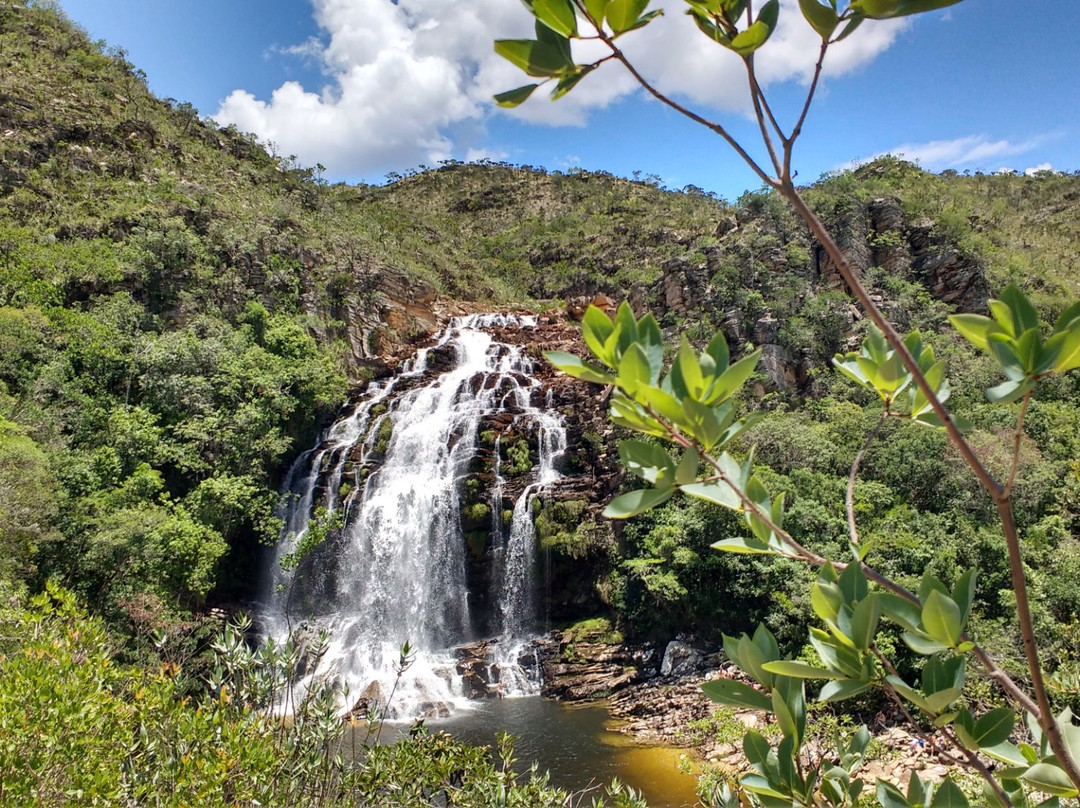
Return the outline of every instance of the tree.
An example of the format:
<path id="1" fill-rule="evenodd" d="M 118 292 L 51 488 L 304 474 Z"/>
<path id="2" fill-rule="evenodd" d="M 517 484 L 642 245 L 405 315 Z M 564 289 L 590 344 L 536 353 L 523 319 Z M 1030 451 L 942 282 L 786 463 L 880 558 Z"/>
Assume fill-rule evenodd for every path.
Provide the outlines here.
<path id="1" fill-rule="evenodd" d="M 554 82 L 552 97 L 558 100 L 604 62 L 617 61 L 656 99 L 718 135 L 801 216 L 874 326 L 860 350 L 835 358 L 837 370 L 876 393 L 883 403 L 883 418 L 900 417 L 943 431 L 995 505 L 1006 544 L 1031 692 L 1022 687 L 964 632 L 975 590 L 976 570 L 968 570 L 949 586 L 927 573 L 917 592 L 910 592 L 867 565 L 851 501 L 860 463 L 877 430 L 870 431 L 851 468 L 846 500 L 852 559 L 844 563 L 815 554 L 783 529 L 784 495 L 772 496 L 754 470 L 753 455 L 737 460 L 724 448 L 749 425 L 749 417 L 737 418 L 732 397 L 755 369 L 757 352 L 733 362 L 720 334 L 698 355 L 685 339 L 665 376 L 659 327 L 649 314 L 638 320 L 625 304 L 613 320 L 592 309 L 583 322 L 584 339 L 600 366 L 557 351 L 547 356 L 560 369 L 580 379 L 615 386 L 611 414 L 615 423 L 682 448 L 679 458 L 652 442 L 622 441 L 619 456 L 625 468 L 653 486 L 618 497 L 606 509 L 609 516 L 626 519 L 665 502 L 679 490 L 740 512 L 751 535 L 719 541 L 714 547 L 730 552 L 777 555 L 813 564 L 821 570 L 810 597 L 824 627 L 810 630 L 822 666 L 781 659 L 775 640 L 763 626 L 751 637 L 727 638 L 724 649 L 763 689 L 724 680 L 706 690 L 715 701 L 767 710 L 776 716 L 784 738 L 775 749 L 758 733 L 747 733 L 743 748 L 755 772 L 741 778 L 738 794 L 725 792 L 720 800 L 735 806 L 741 798 L 765 805 L 847 805 L 857 799 L 862 784 L 850 776 L 861 761 L 869 737 L 861 734 L 839 756 L 840 765 L 810 762 L 802 752 L 806 717 L 804 680 L 828 680 L 818 698 L 837 701 L 879 687 L 907 713 L 922 712 L 949 740 L 955 759 L 982 774 L 986 798 L 997 805 L 1027 805 L 1027 789 L 1062 798 L 1080 795 L 1080 731 L 1069 713 L 1054 716 L 1036 643 L 1012 495 L 1027 409 L 1039 380 L 1080 367 L 1080 303 L 1067 308 L 1049 333 L 1023 292 L 1010 286 L 991 305 L 992 318 L 970 314 L 949 318 L 961 334 L 997 361 L 1007 380 L 986 392 L 991 402 L 1019 403 L 1007 475 L 998 480 L 986 467 L 945 405 L 950 392 L 943 365 L 916 332 L 903 337 L 881 312 L 831 234 L 794 186 L 793 156 L 830 47 L 867 21 L 900 17 L 946 7 L 960 0 L 799 0 L 801 15 L 820 37 L 820 51 L 805 100 L 792 126 L 782 126 L 757 78 L 753 55 L 766 45 L 781 12 L 779 0 L 768 0 L 757 7 L 749 0 L 687 0 L 688 14 L 703 34 L 742 59 L 766 160 L 758 161 L 724 126 L 658 91 L 626 57 L 616 40 L 649 24 L 661 11 L 648 11 L 648 0 L 525 0 L 536 21 L 536 40 L 498 40 L 495 51 L 541 81 L 495 96 L 501 106 L 522 104 L 540 85 Z M 997 708 L 975 717 L 962 702 L 967 659 L 973 658 L 1027 720 L 1033 744 L 1011 744 L 1016 717 L 1010 708 Z M 898 625 L 909 648 L 927 658 L 921 684 L 906 683 L 874 641 L 882 616 Z M 967 804 L 967 799 L 949 779 L 934 792 L 915 777 L 906 795 L 880 780 L 876 794 L 884 806 Z M 571 42 L 586 40 L 604 45 L 607 54 L 589 63 L 575 63 Z M 1005 764 L 992 773 L 979 753 Z"/>

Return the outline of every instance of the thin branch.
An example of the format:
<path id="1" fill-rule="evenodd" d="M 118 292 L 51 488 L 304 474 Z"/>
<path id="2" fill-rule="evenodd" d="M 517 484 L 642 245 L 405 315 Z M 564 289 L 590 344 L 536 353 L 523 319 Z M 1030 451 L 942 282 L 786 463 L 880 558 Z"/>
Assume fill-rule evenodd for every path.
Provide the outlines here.
<path id="1" fill-rule="evenodd" d="M 949 763 L 959 765 L 964 762 L 977 771 L 994 792 L 1003 805 L 1012 808 L 1013 803 L 990 771 L 977 755 L 962 745 L 954 735 L 946 730 L 941 730 L 942 736 L 963 756 L 963 760 L 950 753 L 940 750 L 939 755 L 944 756 Z M 928 748 L 933 747 L 933 738 L 923 731 L 903 700 L 896 691 L 887 681 L 882 681 L 882 687 L 898 707 L 915 732 Z M 871 649 L 876 658 L 883 664 L 887 672 L 899 679 L 902 679 L 889 659 L 882 654 L 875 644 Z"/>
<path id="2" fill-rule="evenodd" d="M 823 40 L 815 67 L 813 76 L 802 111 L 790 135 L 784 142 L 784 153 L 783 176 L 791 177 L 791 161 L 795 142 L 800 135 L 816 92 L 823 68 L 824 60 L 830 44 L 829 40 Z"/>
<path id="3" fill-rule="evenodd" d="M 852 544 L 858 545 L 860 540 L 857 528 L 854 510 L 854 492 L 857 475 L 862 459 L 888 417 L 889 413 L 886 408 L 879 420 L 867 435 L 862 446 L 856 455 L 850 470 L 845 499 L 845 506 L 849 530 L 849 536 Z"/>
<path id="4" fill-rule="evenodd" d="M 766 173 L 741 145 L 721 124 L 707 119 L 657 90 L 649 81 L 642 76 L 606 32 L 598 29 L 599 36 L 612 51 L 614 56 L 646 91 L 660 102 L 693 121 L 707 128 L 725 140 L 764 183 L 773 188 L 779 188 L 777 181 Z"/>
<path id="5" fill-rule="evenodd" d="M 753 54 L 743 58 L 749 81 L 753 106 L 761 137 L 777 175 L 778 179 L 783 180 L 782 163 L 776 152 L 769 129 L 770 123 L 782 143 L 786 140 L 782 130 L 775 118 L 757 82 L 753 62 Z"/>
<path id="6" fill-rule="evenodd" d="M 930 385 L 900 335 L 890 321 L 886 318 L 856 275 L 853 268 L 823 223 L 809 207 L 790 180 L 786 180 L 779 191 L 807 224 L 815 237 L 832 260 L 837 270 L 870 319 L 882 332 L 888 344 L 893 348 L 943 424 L 950 439 L 986 490 L 997 500 L 1003 489 L 984 466 L 958 428 Z"/>
<path id="7" fill-rule="evenodd" d="M 811 551 L 796 540 L 785 530 L 775 525 L 770 515 L 766 514 L 731 481 L 710 454 L 704 451 L 655 412 L 647 408 L 651 415 L 664 425 L 672 441 L 684 449 L 696 451 L 701 459 L 717 472 L 710 479 L 722 481 L 734 490 L 746 508 L 753 511 L 781 540 L 796 552 L 796 557 L 815 566 L 824 566 L 829 560 Z M 1036 701 L 1020 687 L 1018 683 L 988 655 L 981 646 L 974 644 L 971 652 L 984 668 L 988 676 L 1011 699 L 1041 722 L 1042 711 Z M 859 564 L 868 579 L 921 608 L 922 602 L 916 595 L 863 562 Z M 846 569 L 848 563 L 832 561 L 833 566 L 839 571 Z M 973 642 L 966 633 L 961 636 L 961 642 Z"/>
<path id="8" fill-rule="evenodd" d="M 1014 432 L 1012 460 L 1008 479 L 1003 490 L 1003 497 L 1010 497 L 1018 469 L 1022 439 L 1024 432 L 1023 427 L 1026 413 L 1033 391 L 1029 391 L 1023 397 L 1018 414 L 1017 423 Z"/>

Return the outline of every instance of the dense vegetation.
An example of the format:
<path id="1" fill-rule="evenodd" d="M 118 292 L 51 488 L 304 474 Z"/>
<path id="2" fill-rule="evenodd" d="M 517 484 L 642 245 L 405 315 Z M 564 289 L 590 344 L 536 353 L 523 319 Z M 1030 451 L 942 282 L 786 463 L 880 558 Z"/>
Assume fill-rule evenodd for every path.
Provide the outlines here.
<path id="1" fill-rule="evenodd" d="M 852 458 L 878 414 L 867 395 L 828 371 L 828 358 L 863 335 L 842 294 L 817 272 L 811 236 L 772 193 L 749 193 L 732 205 L 689 187 L 680 193 L 599 173 L 449 163 L 374 187 L 326 186 L 315 172 L 266 151 L 249 136 L 200 119 L 190 105 L 154 98 L 123 52 L 93 42 L 43 3 L 8 3 L 0 12 L 0 595 L 24 597 L 57 580 L 97 616 L 89 619 L 57 593 L 4 615 L 2 713 L 10 717 L 41 683 L 24 661 L 45 653 L 92 661 L 60 701 L 101 705 L 101 756 L 119 740 L 137 677 L 159 707 L 201 690 L 192 654 L 207 647 L 208 631 L 199 621 L 207 606 L 251 596 L 258 547 L 278 535 L 276 487 L 291 458 L 308 446 L 354 384 L 372 372 L 350 333 L 350 320 L 380 317 L 379 276 L 387 271 L 451 297 L 520 305 L 599 292 L 656 302 L 663 265 L 674 259 L 701 279 L 700 296 L 660 318 L 668 336 L 685 331 L 695 341 L 722 327 L 734 346 L 755 341 L 755 325 L 767 317 L 779 322 L 777 342 L 800 367 L 798 382 L 781 390 L 765 385 L 741 404 L 769 412 L 750 435 L 772 488 L 789 491 L 789 529 L 805 545 L 828 551 L 845 542 L 842 494 Z M 900 161 L 888 159 L 822 180 L 806 194 L 828 223 L 843 231 L 854 210 L 880 198 L 895 199 L 908 225 L 925 227 L 936 246 L 971 258 L 992 290 L 1017 281 L 1051 320 L 1080 290 L 1080 177 L 1044 172 L 1031 177 L 932 175 Z M 800 644 L 810 607 L 801 599 L 811 573 L 796 565 L 751 563 L 710 552 L 709 544 L 740 530 L 734 518 L 698 501 L 669 505 L 626 527 L 600 588 L 628 637 L 737 632 L 764 618 L 783 643 Z M 984 642 L 1007 660 L 1017 657 L 1005 560 L 990 504 L 966 477 L 940 434 L 892 423 L 864 460 L 855 500 L 874 564 L 903 583 L 932 568 L 945 580 L 975 562 L 983 571 L 975 623 Z M 1080 690 L 1080 598 L 1070 580 L 1080 568 L 1077 515 L 1080 504 L 1080 395 L 1074 373 L 1042 390 L 1029 409 L 1017 486 L 1018 523 L 1028 550 L 1039 621 L 1059 698 L 1072 704 Z M 994 367 L 940 327 L 952 307 L 931 295 L 927 279 L 870 266 L 866 280 L 903 327 L 919 327 L 949 365 L 957 412 L 974 424 L 973 441 L 989 466 L 1005 464 L 1009 408 L 982 400 Z M 191 669 L 178 679 L 123 664 L 178 659 Z M 4 751 L 17 753 L 37 720 L 28 715 Z M 235 721 L 210 705 L 190 719 L 197 722 Z M 885 249 L 898 233 L 871 231 L 872 249 Z M 56 637 L 53 651 L 33 645 L 42 636 Z M 154 645 L 157 631 L 174 639 Z"/>

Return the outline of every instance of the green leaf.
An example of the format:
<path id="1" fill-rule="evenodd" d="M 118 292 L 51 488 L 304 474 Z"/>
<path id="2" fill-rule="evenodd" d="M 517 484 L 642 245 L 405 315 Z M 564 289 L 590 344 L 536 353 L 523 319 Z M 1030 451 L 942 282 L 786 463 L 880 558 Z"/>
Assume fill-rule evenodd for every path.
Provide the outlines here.
<path id="1" fill-rule="evenodd" d="M 749 763 L 760 771 L 764 771 L 766 762 L 772 750 L 771 746 L 765 738 L 761 734 L 754 730 L 750 730 L 743 736 L 743 751 Z"/>
<path id="2" fill-rule="evenodd" d="M 1027 298 L 1015 284 L 1010 284 L 1001 293 L 999 300 L 1007 305 L 1012 317 L 1014 328 L 1014 335 L 1020 335 L 1031 329 L 1039 329 L 1039 319 L 1037 311 Z"/>
<path id="3" fill-rule="evenodd" d="M 862 24 L 865 19 L 864 16 L 856 14 L 852 16 L 851 20 L 847 24 L 838 36 L 834 40 L 834 42 L 840 42 L 851 34 Z"/>
<path id="4" fill-rule="evenodd" d="M 816 0 L 799 0 L 800 9 L 805 19 L 824 40 L 829 40 L 839 23 L 839 16 L 834 8 L 820 3 Z"/>
<path id="5" fill-rule="evenodd" d="M 659 489 L 645 489 L 631 492 L 615 498 L 607 505 L 603 512 L 603 516 L 612 519 L 626 519 L 656 507 L 671 498 L 677 489 L 673 488 Z"/>
<path id="6" fill-rule="evenodd" d="M 567 0 L 530 0 L 532 11 L 536 18 L 553 31 L 564 37 L 572 37 L 577 35 L 576 15 L 572 4 Z"/>
<path id="7" fill-rule="evenodd" d="M 610 417 L 613 423 L 641 433 L 663 438 L 668 437 L 668 431 L 660 421 L 647 413 L 635 402 L 630 399 L 620 390 L 616 390 L 611 402 Z"/>
<path id="8" fill-rule="evenodd" d="M 1017 342 L 1016 349 L 1022 368 L 1026 375 L 1035 375 L 1037 367 L 1040 363 L 1042 350 L 1041 339 L 1038 329 L 1034 328 L 1023 333 Z"/>
<path id="9" fill-rule="evenodd" d="M 778 550 L 770 545 L 750 537 L 734 537 L 728 539 L 720 540 L 711 544 L 710 548 L 718 551 L 736 554 L 748 554 L 779 555 Z"/>
<path id="10" fill-rule="evenodd" d="M 696 481 L 698 470 L 701 462 L 701 458 L 697 451 L 691 448 L 685 451 L 676 469 L 675 476 L 675 481 L 677 485 L 682 486 L 692 484 Z"/>
<path id="11" fill-rule="evenodd" d="M 769 38 L 776 25 L 779 11 L 779 0 L 769 0 L 762 7 L 755 22 L 732 39 L 728 47 L 741 56 L 748 56 L 762 46 Z"/>
<path id="12" fill-rule="evenodd" d="M 605 13 L 606 19 L 613 33 L 619 34 L 631 29 L 636 24 L 648 5 L 648 0 L 610 0 Z"/>
<path id="13" fill-rule="evenodd" d="M 732 365 L 717 378 L 709 390 L 707 396 L 703 402 L 710 406 L 715 406 L 725 401 L 741 389 L 752 374 L 761 355 L 761 350 L 759 349 L 744 357 Z"/>
<path id="14" fill-rule="evenodd" d="M 635 342 L 624 351 L 620 360 L 618 368 L 617 384 L 630 396 L 635 396 L 640 386 L 648 386 L 651 372 L 648 359 L 644 351 L 639 344 Z"/>
<path id="15" fill-rule="evenodd" d="M 818 700 L 823 702 L 840 701 L 859 695 L 869 690 L 871 686 L 870 682 L 848 679 L 828 682 L 819 693 Z"/>
<path id="16" fill-rule="evenodd" d="M 1023 780 L 1038 790 L 1054 796 L 1067 797 L 1073 797 L 1078 795 L 1077 789 L 1065 773 L 1058 765 L 1048 762 L 1042 762 L 1034 765 L 1021 776 Z"/>
<path id="17" fill-rule="evenodd" d="M 838 613 L 843 601 L 842 596 L 837 585 L 831 582 L 818 579 L 811 587 L 811 605 L 816 615 L 825 622 L 835 622 Z"/>
<path id="18" fill-rule="evenodd" d="M 618 450 L 621 464 L 631 473 L 640 478 L 659 486 L 670 486 L 674 481 L 676 465 L 666 451 L 657 445 L 633 440 L 619 441 Z"/>
<path id="19" fill-rule="evenodd" d="M 760 797 L 763 804 L 768 808 L 778 808 L 782 805 L 787 806 L 791 805 L 791 799 L 790 795 L 778 790 L 778 786 L 773 786 L 773 780 L 759 775 L 744 775 L 739 781 L 742 788 Z M 772 803 L 767 801 L 771 799 L 775 801 Z"/>
<path id="20" fill-rule="evenodd" d="M 616 358 L 613 353 L 609 354 L 605 348 L 605 343 L 610 337 L 614 329 L 614 325 L 610 318 L 600 309 L 591 304 L 586 311 L 582 321 L 582 332 L 584 340 L 591 351 L 600 361 L 612 368 L 616 366 Z"/>
<path id="21" fill-rule="evenodd" d="M 571 376 L 585 381 L 607 385 L 616 382 L 614 377 L 593 366 L 585 364 L 576 355 L 558 351 L 548 351 L 543 353 L 548 362 L 561 371 Z"/>
<path id="22" fill-rule="evenodd" d="M 978 750 L 978 745 L 974 735 L 974 728 L 975 722 L 970 712 L 967 708 L 962 708 L 954 715 L 953 724 L 953 728 L 956 735 L 965 748 L 972 750 Z"/>
<path id="23" fill-rule="evenodd" d="M 909 802 L 896 786 L 879 778 L 876 782 L 876 796 L 880 805 L 884 808 L 911 808 Z"/>
<path id="24" fill-rule="evenodd" d="M 845 602 L 850 606 L 868 596 L 868 584 L 860 564 L 849 564 L 841 574 L 838 580 L 838 585 Z"/>
<path id="25" fill-rule="evenodd" d="M 615 322 L 617 337 L 617 353 L 619 357 L 628 350 L 638 341 L 638 333 L 637 322 L 628 303 L 624 301 L 619 306 L 616 313 Z"/>
<path id="26" fill-rule="evenodd" d="M 884 614 L 907 630 L 912 631 L 921 631 L 921 606 L 909 600 L 893 593 L 880 593 L 879 600 Z"/>
<path id="27" fill-rule="evenodd" d="M 924 629 L 929 636 L 936 641 L 949 647 L 954 647 L 959 644 L 962 632 L 962 621 L 959 607 L 951 598 L 937 590 L 933 590 L 929 595 L 924 603 L 922 611 L 922 620 Z"/>
<path id="28" fill-rule="evenodd" d="M 536 40 L 495 40 L 495 52 L 531 76 L 544 77 L 557 77 L 568 69 L 573 67 L 573 63 L 567 59 L 561 50 Z"/>
<path id="29" fill-rule="evenodd" d="M 948 660 L 944 660 L 938 656 L 927 661 L 922 674 L 922 685 L 924 693 L 928 695 L 950 688 L 962 688 L 965 664 L 963 657 L 954 657 Z"/>
<path id="30" fill-rule="evenodd" d="M 710 450 L 720 441 L 724 434 L 724 429 L 712 408 L 699 403 L 690 397 L 683 401 L 683 408 L 686 418 L 685 422 L 691 434 L 706 452 Z"/>
<path id="31" fill-rule="evenodd" d="M 859 602 L 855 608 L 851 623 L 851 638 L 860 650 L 868 650 L 874 640 L 881 612 L 879 598 L 876 593 L 871 593 Z"/>
<path id="32" fill-rule="evenodd" d="M 777 723 L 784 736 L 796 739 L 800 737 L 799 730 L 796 718 L 791 708 L 786 702 L 784 695 L 775 687 L 772 691 L 772 711 L 776 717 Z"/>
<path id="33" fill-rule="evenodd" d="M 1080 320 L 1080 300 L 1067 307 L 1056 320 L 1054 329 L 1056 333 L 1067 330 L 1075 321 Z"/>
<path id="34" fill-rule="evenodd" d="M 677 369 L 687 392 L 687 396 L 697 401 L 702 401 L 705 391 L 705 380 L 697 356 L 684 334 L 678 352 L 674 361 L 673 370 Z"/>
<path id="35" fill-rule="evenodd" d="M 772 700 L 770 696 L 742 682 L 728 679 L 720 679 L 703 683 L 700 688 L 711 701 L 727 706 L 744 707 L 752 709 L 769 711 L 772 707 Z"/>
<path id="36" fill-rule="evenodd" d="M 939 784 L 933 798 L 932 804 L 932 808 L 969 808 L 969 803 L 966 797 L 961 790 L 950 778 L 946 777 L 944 781 Z"/>
<path id="37" fill-rule="evenodd" d="M 764 669 L 773 673 L 799 679 L 825 679 L 829 680 L 846 678 L 841 674 L 793 660 L 778 660 L 762 664 Z"/>
<path id="38" fill-rule="evenodd" d="M 557 101 L 568 93 L 586 76 L 595 69 L 595 64 L 582 67 L 570 75 L 566 75 L 559 79 L 554 90 L 551 92 L 551 101 Z"/>
<path id="39" fill-rule="evenodd" d="M 651 386 L 641 386 L 636 392 L 636 398 L 644 404 L 649 406 L 661 416 L 673 424 L 681 426 L 686 418 L 685 411 L 677 398 L 664 390 Z"/>
<path id="40" fill-rule="evenodd" d="M 721 480 L 711 482 L 700 482 L 681 486 L 681 490 L 688 495 L 707 500 L 726 508 L 737 511 L 742 509 L 742 501 L 737 492 L 729 485 Z"/>
<path id="41" fill-rule="evenodd" d="M 974 599 L 976 588 L 976 569 L 968 569 L 958 577 L 953 587 L 952 598 L 960 608 L 961 622 L 966 623 Z"/>
<path id="42" fill-rule="evenodd" d="M 1030 379 L 1021 379 L 1019 380 L 1010 380 L 987 390 L 985 394 L 987 399 L 992 403 L 1012 403 L 1018 400 L 1035 387 L 1035 382 Z"/>
<path id="43" fill-rule="evenodd" d="M 1075 319 L 1060 332 L 1062 336 L 1059 353 L 1054 366 L 1054 370 L 1060 373 L 1080 367 L 1080 319 Z"/>
<path id="44" fill-rule="evenodd" d="M 959 314 L 949 316 L 949 321 L 957 331 L 975 346 L 984 350 L 989 350 L 987 340 L 989 335 L 998 333 L 1005 334 L 1004 329 L 993 319 L 978 314 Z"/>
<path id="45" fill-rule="evenodd" d="M 721 375 L 728 368 L 730 361 L 730 352 L 725 338 L 722 332 L 717 332 L 706 348 L 705 353 L 709 355 L 714 361 L 716 372 Z"/>
<path id="46" fill-rule="evenodd" d="M 975 741 L 980 747 L 994 747 L 1008 740 L 1015 724 L 1015 715 L 1009 707 L 1001 707 L 992 710 L 982 716 L 976 721 L 972 734 Z"/>
<path id="47" fill-rule="evenodd" d="M 505 92 L 497 94 L 494 97 L 496 104 L 501 107 L 508 108 L 516 107 L 528 99 L 539 85 L 534 83 L 527 85 Z"/>
<path id="48" fill-rule="evenodd" d="M 1008 742 L 1003 742 L 992 746 L 983 746 L 980 751 L 990 757 L 1013 767 L 1025 767 L 1029 766 L 1031 761 L 1026 760 L 1019 748 Z"/>
<path id="49" fill-rule="evenodd" d="M 921 633 L 907 631 L 902 634 L 902 639 L 909 648 L 919 654 L 925 656 L 929 656 L 947 650 L 950 646 L 940 643 L 925 636 Z"/>
<path id="50" fill-rule="evenodd" d="M 657 384 L 663 364 L 663 337 L 655 317 L 650 312 L 638 322 L 638 341 L 648 359 L 651 371 L 650 378 L 650 384 Z"/>
<path id="51" fill-rule="evenodd" d="M 663 15 L 663 9 L 658 9 L 642 15 L 632 26 L 621 33 L 624 33 L 642 28 L 657 17 Z"/>
<path id="52" fill-rule="evenodd" d="M 960 697 L 962 693 L 959 688 L 948 688 L 931 694 L 925 694 L 923 709 L 934 715 L 938 715 L 942 713 Z"/>
<path id="53" fill-rule="evenodd" d="M 585 0 L 585 6 L 588 16 L 599 26 L 603 24 L 608 0 Z"/>
<path id="54" fill-rule="evenodd" d="M 906 16 L 941 9 L 956 4 L 962 0 L 903 0 L 899 10 L 895 16 Z"/>
<path id="55" fill-rule="evenodd" d="M 890 675 L 885 677 L 885 681 L 899 694 L 920 708 L 928 712 L 934 712 L 929 707 L 929 702 L 922 692 L 908 685 L 901 678 Z"/>

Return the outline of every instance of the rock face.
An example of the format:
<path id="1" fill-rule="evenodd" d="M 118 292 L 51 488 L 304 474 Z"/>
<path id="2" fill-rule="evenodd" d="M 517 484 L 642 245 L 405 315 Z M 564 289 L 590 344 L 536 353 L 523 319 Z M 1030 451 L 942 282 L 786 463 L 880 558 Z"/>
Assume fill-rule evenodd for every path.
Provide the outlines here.
<path id="1" fill-rule="evenodd" d="M 801 223 L 777 214 L 766 206 L 752 203 L 739 211 L 738 217 L 721 219 L 713 233 L 718 243 L 702 248 L 702 253 L 668 259 L 657 282 L 631 292 L 630 301 L 637 313 L 654 312 L 672 340 L 686 327 L 722 330 L 736 356 L 747 342 L 762 350 L 757 394 L 803 389 L 811 376 L 811 362 L 823 362 L 821 345 L 806 345 L 805 325 L 786 323 L 785 318 L 808 321 L 829 316 L 832 328 L 850 331 L 862 315 L 854 305 L 833 304 L 826 312 L 803 309 L 805 299 L 829 292 L 849 293 L 834 263 Z M 983 265 L 977 257 L 964 251 L 942 228 L 929 221 L 910 221 L 896 198 L 880 198 L 865 202 L 850 198 L 836 200 L 825 219 L 858 278 L 865 280 L 875 266 L 888 276 L 923 285 L 933 297 L 962 311 L 984 310 L 989 293 Z M 900 323 L 905 319 L 883 292 L 870 288 L 872 298 Z M 842 340 L 824 353 L 846 348 Z"/>
<path id="2" fill-rule="evenodd" d="M 655 672 L 655 652 L 649 649 L 592 642 L 573 642 L 569 635 L 556 633 L 545 647 L 541 658 L 543 677 L 542 693 L 545 697 L 571 701 L 590 700 L 609 696 L 632 684 L 642 681 Z"/>

